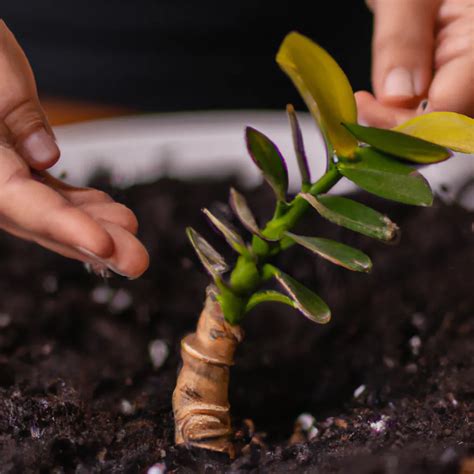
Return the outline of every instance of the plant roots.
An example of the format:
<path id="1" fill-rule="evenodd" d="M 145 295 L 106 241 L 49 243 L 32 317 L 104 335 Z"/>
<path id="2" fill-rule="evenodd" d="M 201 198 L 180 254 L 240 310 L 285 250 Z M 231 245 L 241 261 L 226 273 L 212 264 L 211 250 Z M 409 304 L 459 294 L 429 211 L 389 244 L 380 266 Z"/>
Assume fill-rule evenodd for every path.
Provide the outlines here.
<path id="1" fill-rule="evenodd" d="M 232 458 L 235 454 L 228 398 L 229 368 L 233 364 L 236 347 L 243 340 L 243 331 L 238 325 L 233 326 L 225 321 L 220 304 L 215 300 L 212 289 L 208 288 L 206 301 L 195 332 L 184 337 L 181 342 L 181 352 L 183 363 L 173 395 L 173 407 L 175 422 L 175 444 L 184 444 L 226 453 Z"/>

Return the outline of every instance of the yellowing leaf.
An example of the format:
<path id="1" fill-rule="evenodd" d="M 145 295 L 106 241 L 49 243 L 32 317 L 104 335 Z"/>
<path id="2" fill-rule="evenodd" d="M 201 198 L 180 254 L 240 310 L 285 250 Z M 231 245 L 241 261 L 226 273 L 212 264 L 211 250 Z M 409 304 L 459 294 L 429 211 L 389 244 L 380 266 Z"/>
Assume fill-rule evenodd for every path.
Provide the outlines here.
<path id="1" fill-rule="evenodd" d="M 357 146 L 357 141 L 341 124 L 342 122 L 355 123 L 357 119 L 357 109 L 352 89 L 346 76 L 334 59 L 323 49 L 308 38 L 296 32 L 291 32 L 285 38 L 278 52 L 276 59 L 278 64 L 291 79 L 303 98 L 312 114 L 322 129 L 339 156 L 351 157 Z"/>
<path id="2" fill-rule="evenodd" d="M 394 130 L 417 137 L 462 153 L 474 153 L 474 119 L 468 117 L 464 115 L 452 112 L 434 112 L 418 116 L 394 128 Z"/>

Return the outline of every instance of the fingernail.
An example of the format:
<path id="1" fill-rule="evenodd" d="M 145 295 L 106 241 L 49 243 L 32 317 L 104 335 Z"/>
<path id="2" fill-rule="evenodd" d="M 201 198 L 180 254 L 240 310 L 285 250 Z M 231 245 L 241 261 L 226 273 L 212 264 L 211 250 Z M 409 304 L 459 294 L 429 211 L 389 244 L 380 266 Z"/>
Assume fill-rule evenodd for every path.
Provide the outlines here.
<path id="1" fill-rule="evenodd" d="M 385 80 L 384 87 L 384 95 L 388 97 L 412 97 L 416 95 L 415 90 L 413 78 L 411 73 L 405 68 L 401 67 L 397 67 L 392 70 L 387 76 Z"/>
<path id="2" fill-rule="evenodd" d="M 109 263 L 108 268 L 109 270 L 118 275 L 124 277 L 128 278 L 132 280 L 135 278 L 130 278 L 129 275 L 126 274 L 122 272 L 112 265 L 110 264 Z"/>
<path id="3" fill-rule="evenodd" d="M 426 111 L 428 107 L 428 99 L 425 99 L 421 101 L 418 107 L 417 113 L 419 114 L 426 113 Z"/>
<path id="4" fill-rule="evenodd" d="M 413 83 L 414 87 L 415 95 L 419 97 L 426 93 L 426 89 L 427 85 L 424 80 L 423 77 L 422 73 L 418 70 L 413 73 Z"/>
<path id="5" fill-rule="evenodd" d="M 26 157 L 39 164 L 45 164 L 56 160 L 59 156 L 60 152 L 58 147 L 53 138 L 44 128 L 40 128 L 25 138 L 21 144 L 21 152 L 26 155 Z"/>
<path id="6" fill-rule="evenodd" d="M 106 260 L 102 259 L 90 251 L 82 247 L 78 246 L 75 248 L 80 252 L 89 257 L 93 259 L 94 261 L 87 264 L 94 272 L 94 273 L 99 274 L 98 269 L 105 271 L 109 270 L 114 273 L 120 276 L 128 278 L 132 280 L 136 278 L 130 276 L 124 273 L 108 262 Z M 100 274 L 103 276 L 101 270 Z"/>
<path id="7" fill-rule="evenodd" d="M 80 252 L 89 257 L 90 257 L 98 262 L 102 262 L 103 260 L 95 254 L 92 252 L 80 246 L 77 246 L 76 249 Z"/>

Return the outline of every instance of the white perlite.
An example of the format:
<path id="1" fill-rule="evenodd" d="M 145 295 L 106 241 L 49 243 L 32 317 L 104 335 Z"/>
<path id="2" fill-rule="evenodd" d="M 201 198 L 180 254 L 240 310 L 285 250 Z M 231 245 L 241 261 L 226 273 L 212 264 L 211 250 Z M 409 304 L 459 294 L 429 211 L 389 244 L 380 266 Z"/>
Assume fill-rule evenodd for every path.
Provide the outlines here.
<path id="1" fill-rule="evenodd" d="M 300 426 L 302 430 L 307 432 L 314 426 L 315 422 L 315 417 L 308 413 L 303 413 L 298 416 L 296 423 Z"/>
<path id="2" fill-rule="evenodd" d="M 381 434 L 385 432 L 387 427 L 387 422 L 390 418 L 383 414 L 379 420 L 375 422 L 371 422 L 369 425 L 372 431 L 377 434 Z"/>
<path id="3" fill-rule="evenodd" d="M 363 394 L 366 389 L 366 386 L 362 384 L 357 388 L 355 390 L 353 394 L 354 398 L 358 398 Z"/>
<path id="4" fill-rule="evenodd" d="M 0 329 L 3 328 L 5 328 L 10 325 L 11 321 L 11 316 L 8 314 L 4 313 L 0 313 Z"/>
<path id="5" fill-rule="evenodd" d="M 129 308 L 133 304 L 133 299 L 131 295 L 126 289 L 120 288 L 115 293 L 109 303 L 109 307 L 112 312 L 118 313 L 123 311 Z"/>
<path id="6" fill-rule="evenodd" d="M 163 340 L 157 339 L 150 342 L 149 347 L 149 355 L 153 365 L 155 369 L 161 368 L 167 358 L 169 354 L 169 350 L 167 344 Z"/>
<path id="7" fill-rule="evenodd" d="M 43 280 L 42 284 L 44 291 L 51 294 L 56 292 L 58 289 L 58 281 L 56 276 L 54 275 L 47 275 Z"/>
<path id="8" fill-rule="evenodd" d="M 147 470 L 147 474 L 165 474 L 166 472 L 166 465 L 163 463 L 156 463 Z"/>
<path id="9" fill-rule="evenodd" d="M 135 412 L 135 408 L 133 404 L 127 400 L 126 399 L 122 399 L 120 403 L 120 409 L 123 414 L 129 416 L 129 415 L 133 415 Z"/>
<path id="10" fill-rule="evenodd" d="M 422 343 L 421 339 L 419 336 L 415 335 L 416 336 L 411 337 L 409 341 L 409 344 L 412 352 L 415 356 L 419 354 Z"/>
<path id="11" fill-rule="evenodd" d="M 319 433 L 319 431 L 317 427 L 316 426 L 312 426 L 309 430 L 307 436 L 308 440 L 311 440 L 317 437 Z"/>
<path id="12" fill-rule="evenodd" d="M 103 304 L 108 303 L 111 297 L 112 291 L 113 290 L 109 287 L 104 285 L 100 285 L 93 289 L 91 293 L 91 297 L 94 302 L 99 304 Z"/>

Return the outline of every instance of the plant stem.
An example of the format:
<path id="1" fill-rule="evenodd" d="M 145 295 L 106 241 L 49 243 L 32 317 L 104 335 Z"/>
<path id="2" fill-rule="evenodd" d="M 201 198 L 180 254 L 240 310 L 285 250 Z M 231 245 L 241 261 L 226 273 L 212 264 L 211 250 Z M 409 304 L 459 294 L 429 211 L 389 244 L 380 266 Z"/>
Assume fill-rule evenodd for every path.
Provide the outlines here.
<path id="1" fill-rule="evenodd" d="M 258 236 L 254 236 L 252 242 L 252 253 L 257 256 L 257 267 L 262 269 L 262 265 L 271 257 L 279 253 L 282 249 L 279 241 L 285 232 L 291 230 L 303 216 L 310 207 L 307 201 L 300 196 L 296 196 L 287 206 L 278 202 L 273 218 L 266 225 L 262 232 L 263 236 L 276 241 L 270 242 L 265 241 Z M 241 256 L 237 261 L 231 273 L 230 280 L 231 283 L 230 290 L 234 290 L 244 298 L 239 289 L 245 286 L 247 295 L 252 294 L 262 282 L 263 278 L 259 279 L 253 278 L 252 284 L 248 286 L 248 282 L 240 282 L 241 279 L 246 279 L 246 273 L 244 266 L 248 259 Z M 308 192 L 315 196 L 329 191 L 342 177 L 336 167 L 332 166 L 320 179 L 310 186 Z M 245 308 L 245 303 L 240 306 Z"/>
<path id="2" fill-rule="evenodd" d="M 265 261 L 282 250 L 281 241 L 267 242 L 254 235 L 251 253 L 239 255 L 228 283 L 220 282 L 217 288 L 210 287 L 204 308 L 200 316 L 196 332 L 184 337 L 181 344 L 181 353 L 183 361 L 173 396 L 173 409 L 175 420 L 175 444 L 184 444 L 226 453 L 232 458 L 235 454 L 228 397 L 229 369 L 233 363 L 235 350 L 243 338 L 243 332 L 238 324 L 246 310 L 259 302 L 260 295 L 255 293 L 262 282 L 271 277 L 273 271 L 267 272 L 270 265 L 264 266 Z M 264 235 L 279 232 L 279 239 L 296 224 L 310 206 L 303 198 L 297 196 L 290 204 L 278 203 L 274 217 L 268 222 L 263 231 Z M 335 168 L 331 168 L 315 183 L 309 188 L 309 192 L 314 195 L 326 192 L 342 177 Z M 292 305 L 292 300 L 274 291 L 273 300 Z"/>
<path id="3" fill-rule="evenodd" d="M 273 237 L 276 229 L 280 234 L 293 228 L 296 224 L 310 207 L 306 200 L 299 196 L 296 196 L 290 204 L 287 211 L 283 216 L 270 220 L 262 232 L 263 236 Z M 309 193 L 313 195 L 324 193 L 331 189 L 342 177 L 336 167 L 332 167 L 317 181 L 309 188 Z"/>
<path id="4" fill-rule="evenodd" d="M 229 367 L 233 364 L 235 351 L 244 336 L 239 326 L 232 326 L 224 320 L 221 306 L 214 298 L 212 291 L 208 291 L 208 295 L 195 332 L 186 336 L 181 342 L 181 353 L 183 362 L 173 395 L 173 407 L 175 422 L 175 443 L 189 445 L 227 453 L 232 459 L 234 456 L 230 410 L 228 399 Z"/>

